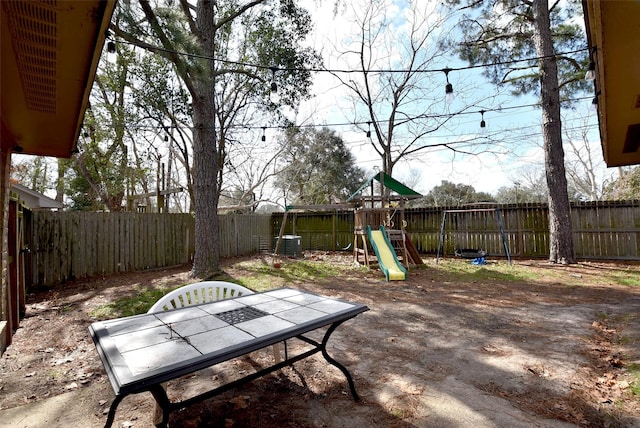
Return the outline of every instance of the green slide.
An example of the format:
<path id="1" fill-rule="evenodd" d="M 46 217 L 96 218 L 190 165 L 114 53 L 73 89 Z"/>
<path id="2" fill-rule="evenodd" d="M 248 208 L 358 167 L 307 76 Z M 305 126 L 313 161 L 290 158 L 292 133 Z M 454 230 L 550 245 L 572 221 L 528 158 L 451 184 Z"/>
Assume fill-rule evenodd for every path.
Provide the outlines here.
<path id="1" fill-rule="evenodd" d="M 384 226 L 380 226 L 380 230 L 372 230 L 370 226 L 367 226 L 366 230 L 369 241 L 371 244 L 377 257 L 380 268 L 386 276 L 387 281 L 394 280 L 405 280 L 406 278 L 407 272 L 405 268 L 398 260 L 394 249 L 388 239 Z"/>

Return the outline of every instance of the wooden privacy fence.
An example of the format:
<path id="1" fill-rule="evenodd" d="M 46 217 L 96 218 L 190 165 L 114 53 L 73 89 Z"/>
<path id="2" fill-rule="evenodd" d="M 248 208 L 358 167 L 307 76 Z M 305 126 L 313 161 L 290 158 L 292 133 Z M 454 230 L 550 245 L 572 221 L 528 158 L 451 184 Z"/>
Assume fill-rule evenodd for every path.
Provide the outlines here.
<path id="1" fill-rule="evenodd" d="M 69 279 L 162 267 L 191 262 L 194 251 L 194 217 L 188 214 L 113 213 L 33 211 L 31 224 L 27 225 L 29 256 L 28 285 L 53 285 Z M 640 200 L 576 203 L 571 208 L 576 256 L 586 259 L 640 260 Z M 499 205 L 509 251 L 513 257 L 547 257 L 549 253 L 548 213 L 546 204 Z M 286 233 L 300 236 L 303 250 L 350 251 L 353 243 L 354 219 L 352 211 L 295 213 L 287 224 Z M 282 212 L 271 215 L 220 215 L 220 256 L 225 258 L 249 254 L 259 251 L 272 252 L 282 219 Z M 448 218 L 445 230 L 443 254 L 450 257 L 456 248 L 476 248 L 485 250 L 492 256 L 505 255 L 495 212 L 458 213 Z M 409 209 L 405 210 L 406 230 L 419 252 L 433 255 L 437 252 L 444 210 L 458 207 Z"/>
<path id="2" fill-rule="evenodd" d="M 169 266 L 191 262 L 194 251 L 194 216 L 186 214 L 63 212 L 33 211 L 29 246 L 31 263 L 30 285 L 53 285 L 71 279 Z M 257 243 L 270 237 L 271 215 L 221 215 L 220 220 L 220 257 L 232 257 L 257 251 Z"/>
<path id="3" fill-rule="evenodd" d="M 303 250 L 337 251 L 351 249 L 354 238 L 354 215 L 352 211 L 345 211 L 338 210 L 334 211 L 312 212 L 298 212 L 290 214 L 285 230 L 287 234 L 295 235 L 301 237 L 301 242 Z M 279 231 L 283 218 L 283 213 L 273 213 L 273 231 Z M 274 233 L 274 241 L 278 234 Z"/>
<path id="4" fill-rule="evenodd" d="M 571 207 L 571 214 L 575 253 L 578 258 L 595 259 L 640 260 L 640 200 L 632 201 L 613 201 L 573 203 Z M 498 205 L 507 241 L 511 255 L 517 257 L 549 257 L 549 232 L 548 209 L 546 204 Z M 483 249 L 493 255 L 504 255 L 496 212 L 471 212 L 448 216 L 445 234 L 444 255 L 453 255 L 455 248 L 474 248 Z M 452 207 L 436 209 L 409 209 L 405 214 L 408 224 L 407 228 L 419 251 L 426 253 L 436 253 L 444 209 L 460 209 Z"/>
<path id="5" fill-rule="evenodd" d="M 255 253 L 266 249 L 265 244 L 270 241 L 272 233 L 271 225 L 272 221 L 271 215 L 250 214 L 234 215 L 219 215 L 220 247 L 220 257 L 224 258 L 233 257 Z"/>
<path id="6" fill-rule="evenodd" d="M 640 260 L 640 200 L 573 203 L 571 209 L 575 252 L 577 257 L 587 259 Z M 549 257 L 549 234 L 548 209 L 546 204 L 510 204 L 498 205 L 509 250 L 513 257 Z M 353 212 L 296 213 L 288 223 L 285 233 L 301 236 L 303 249 L 326 250 L 348 249 L 348 245 L 353 242 L 353 231 L 354 223 Z M 444 238 L 444 256 L 452 256 L 456 248 L 474 248 L 486 250 L 490 255 L 505 256 L 496 211 L 448 214 Z M 405 210 L 406 229 L 413 243 L 422 254 L 437 254 L 444 210 L 460 210 L 462 207 L 438 207 L 434 208 L 417 208 Z M 281 212 L 274 215 L 274 230 L 278 230 L 282 219 Z"/>

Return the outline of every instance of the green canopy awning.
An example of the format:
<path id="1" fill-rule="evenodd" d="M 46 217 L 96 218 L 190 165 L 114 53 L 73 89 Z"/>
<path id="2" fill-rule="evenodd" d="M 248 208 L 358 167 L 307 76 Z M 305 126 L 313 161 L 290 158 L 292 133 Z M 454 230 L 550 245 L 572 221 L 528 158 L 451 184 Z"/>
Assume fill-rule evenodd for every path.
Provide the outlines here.
<path id="1" fill-rule="evenodd" d="M 421 194 L 411 189 L 395 179 L 383 172 L 379 172 L 370 179 L 363 184 L 358 190 L 347 199 L 347 203 L 348 202 L 355 198 L 359 194 L 366 188 L 368 187 L 373 180 L 380 182 L 383 186 L 390 189 L 396 193 L 401 196 L 405 196 L 414 199 L 412 198 L 422 197 Z"/>

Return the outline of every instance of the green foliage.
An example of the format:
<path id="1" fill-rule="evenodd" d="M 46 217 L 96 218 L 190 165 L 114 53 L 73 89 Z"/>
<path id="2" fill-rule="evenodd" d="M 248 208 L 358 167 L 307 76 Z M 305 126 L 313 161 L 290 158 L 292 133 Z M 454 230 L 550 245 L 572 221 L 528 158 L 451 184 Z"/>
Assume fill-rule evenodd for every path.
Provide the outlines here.
<path id="1" fill-rule="evenodd" d="M 292 203 L 323 204 L 346 200 L 361 184 L 364 180 L 364 171 L 355 165 L 355 158 L 347 148 L 343 140 L 335 131 L 325 128 L 319 130 L 311 128 L 289 128 L 286 134 L 286 159 L 288 166 L 280 175 L 277 180 L 276 185 L 288 194 L 288 198 Z"/>
<path id="2" fill-rule="evenodd" d="M 477 1 L 473 0 L 447 0 L 448 4 L 465 10 L 459 26 L 464 36 L 464 40 L 459 46 L 460 57 L 472 64 L 496 64 L 483 70 L 485 75 L 492 83 L 499 85 L 509 85 L 515 95 L 531 93 L 540 94 L 540 78 L 537 59 L 527 62 L 512 62 L 522 59 L 538 57 L 534 43 L 535 32 L 533 10 L 529 2 L 510 0 Z M 586 48 L 586 36 L 581 23 L 582 6 L 579 0 L 569 0 L 565 2 L 555 2 L 550 10 L 551 32 L 555 53 L 575 51 Z M 557 57 L 558 71 L 561 97 L 565 99 L 570 98 L 575 92 L 588 90 L 592 87 L 583 77 L 589 60 L 587 50 L 582 50 L 575 53 Z"/>
<path id="3" fill-rule="evenodd" d="M 503 204 L 524 203 L 544 203 L 548 201 L 548 193 L 546 184 L 543 175 L 538 183 L 517 185 L 509 187 L 503 186 L 498 189 L 495 197 L 496 201 Z"/>
<path id="4" fill-rule="evenodd" d="M 313 49 L 301 47 L 298 42 L 305 39 L 312 29 L 312 19 L 308 11 L 297 6 L 294 0 L 280 0 L 266 3 L 264 7 L 244 16 L 242 22 L 245 34 L 245 39 L 243 43 L 243 61 L 250 62 L 276 68 L 275 76 L 269 67 L 258 71 L 261 81 L 256 88 L 263 95 L 265 102 L 270 94 L 270 85 L 261 82 L 270 82 L 273 78 L 277 85 L 280 100 L 279 104 L 295 108 L 300 101 L 308 96 L 312 77 L 310 68 L 318 67 L 321 63 L 321 58 Z"/>
<path id="5" fill-rule="evenodd" d="M 91 92 L 91 103 L 85 115 L 82 134 L 78 143 L 79 153 L 75 155 L 66 182 L 66 193 L 71 200 L 71 208 L 77 210 L 92 210 L 105 208 L 111 211 L 120 211 L 123 207 L 126 185 L 131 182 L 130 176 L 131 170 L 129 163 L 128 132 L 138 119 L 132 112 L 130 103 L 126 102 L 126 93 L 130 87 L 131 72 L 135 59 L 132 50 L 120 46 L 116 63 L 103 62 Z"/>
<path id="6" fill-rule="evenodd" d="M 38 192 L 43 193 L 51 187 L 48 178 L 48 172 L 49 166 L 45 157 L 37 156 L 30 156 L 30 157 L 17 160 L 12 159 L 11 172 L 11 179 L 28 188 Z"/>
<path id="7" fill-rule="evenodd" d="M 69 209 L 73 211 L 97 211 L 103 209 L 103 206 L 100 202 L 98 194 L 94 191 L 86 179 L 74 169 L 68 173 L 66 180 L 66 193 L 70 201 Z"/>
<path id="8" fill-rule="evenodd" d="M 476 192 L 473 186 L 453 183 L 446 180 L 442 180 L 440 185 L 436 186 L 427 194 L 423 200 L 427 206 L 435 206 L 439 207 L 446 206 L 459 206 L 472 203 L 485 202 L 491 202 L 496 201 L 492 195 L 482 192 Z"/>
<path id="9" fill-rule="evenodd" d="M 640 199 L 640 166 L 637 166 L 620 170 L 620 175 L 617 180 L 610 184 L 605 190 L 605 195 L 610 199 L 622 200 L 629 199 Z"/>

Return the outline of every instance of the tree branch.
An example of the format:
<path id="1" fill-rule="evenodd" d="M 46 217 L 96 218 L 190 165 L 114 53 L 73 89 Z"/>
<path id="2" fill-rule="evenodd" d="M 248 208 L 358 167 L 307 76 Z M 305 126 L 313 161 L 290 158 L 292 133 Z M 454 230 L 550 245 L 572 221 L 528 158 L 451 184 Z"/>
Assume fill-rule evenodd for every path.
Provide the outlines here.
<path id="1" fill-rule="evenodd" d="M 263 3 L 268 0 L 253 0 L 243 5 L 238 9 L 232 13 L 224 17 L 215 23 L 215 28 L 216 30 L 222 27 L 232 21 L 239 16 L 249 9 L 253 7 Z"/>
<path id="2" fill-rule="evenodd" d="M 190 30 L 195 35 L 197 31 L 197 27 L 195 22 L 191 14 L 191 11 L 195 9 L 195 7 L 189 4 L 188 0 L 180 0 L 180 4 L 184 14 L 187 20 Z"/>

